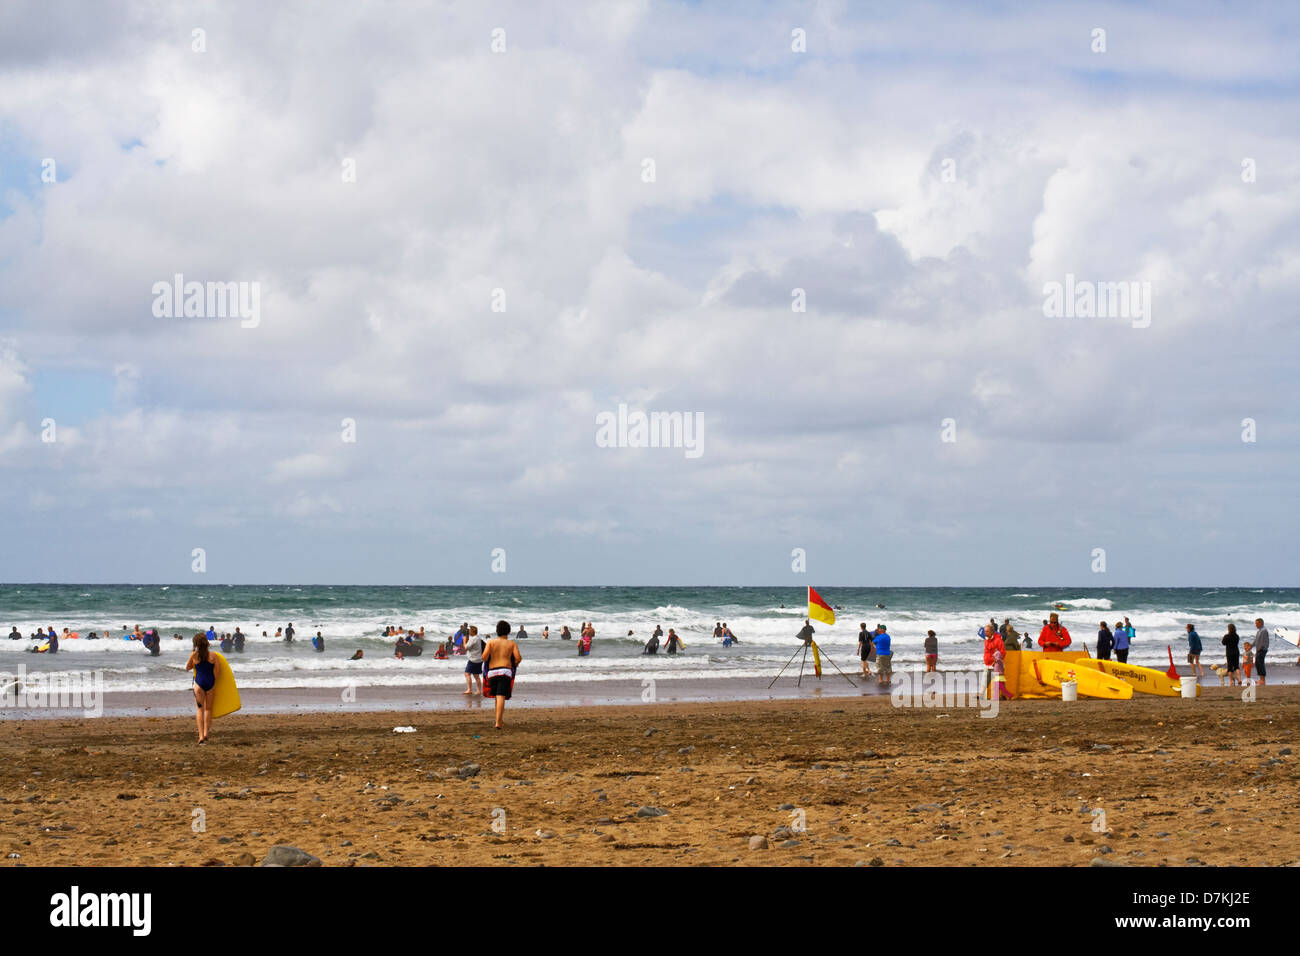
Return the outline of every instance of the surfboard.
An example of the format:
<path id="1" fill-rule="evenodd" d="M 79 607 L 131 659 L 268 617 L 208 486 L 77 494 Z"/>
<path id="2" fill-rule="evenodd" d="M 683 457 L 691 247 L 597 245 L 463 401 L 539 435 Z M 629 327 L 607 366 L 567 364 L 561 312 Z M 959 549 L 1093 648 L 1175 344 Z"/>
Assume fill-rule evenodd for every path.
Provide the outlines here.
<path id="1" fill-rule="evenodd" d="M 1040 683 L 1059 689 L 1062 683 L 1073 678 L 1078 686 L 1078 694 L 1082 696 L 1106 699 L 1131 699 L 1134 692 L 1133 686 L 1120 679 L 1089 668 L 1077 666 L 1081 661 L 1068 662 L 1048 659 L 1042 659 L 1034 664 Z"/>
<path id="2" fill-rule="evenodd" d="M 220 667 L 216 676 L 214 691 L 212 717 L 217 718 L 238 711 L 242 706 L 238 690 L 229 664 L 224 656 L 219 652 L 209 650 L 213 657 L 220 662 Z"/>
<path id="3" fill-rule="evenodd" d="M 1172 697 L 1181 697 L 1181 681 L 1172 679 L 1167 673 L 1156 669 L 1112 661 L 1089 658 L 1081 658 L 1073 663 L 1119 678 L 1133 686 L 1134 690 L 1141 693 Z M 1196 696 L 1200 696 L 1201 688 L 1198 683 Z"/>

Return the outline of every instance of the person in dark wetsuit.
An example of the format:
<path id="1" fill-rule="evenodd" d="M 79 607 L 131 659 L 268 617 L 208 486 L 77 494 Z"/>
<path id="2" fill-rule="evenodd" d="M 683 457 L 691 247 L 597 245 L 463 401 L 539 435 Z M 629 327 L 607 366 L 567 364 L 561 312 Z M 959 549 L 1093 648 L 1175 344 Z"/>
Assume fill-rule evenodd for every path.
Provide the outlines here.
<path id="1" fill-rule="evenodd" d="M 319 653 L 325 651 L 325 639 L 324 639 L 321 631 L 318 631 L 316 636 L 311 640 L 315 651 Z"/>
<path id="2" fill-rule="evenodd" d="M 294 638 L 294 628 L 292 622 L 290 622 L 284 632 L 284 642 L 292 642 Z"/>
<path id="3" fill-rule="evenodd" d="M 220 650 L 224 653 L 229 653 L 233 646 L 233 638 L 228 632 L 222 634 L 220 642 Z"/>
<path id="4" fill-rule="evenodd" d="M 233 637 L 234 650 L 238 653 L 244 653 L 246 637 L 238 627 L 237 627 Z"/>
<path id="5" fill-rule="evenodd" d="M 657 627 L 655 631 L 645 645 L 643 649 L 643 655 L 656 655 L 659 649 L 660 643 L 659 635 L 662 633 L 660 628 Z"/>
<path id="6" fill-rule="evenodd" d="M 49 642 L 48 653 L 53 654 L 58 652 L 59 646 L 59 638 L 53 627 L 48 627 L 48 638 Z"/>
<path id="7" fill-rule="evenodd" d="M 671 627 L 668 632 L 665 649 L 667 654 L 675 656 L 678 652 L 681 646 L 681 642 L 679 637 Z"/>
<path id="8" fill-rule="evenodd" d="M 9 635 L 9 639 L 14 640 L 21 640 L 23 636 L 14 625 Z"/>
<path id="9" fill-rule="evenodd" d="M 203 636 L 197 634 L 193 640 L 194 650 L 187 661 L 186 670 L 194 670 L 194 695 L 196 706 L 196 719 L 200 743 L 205 743 L 208 739 L 210 732 L 215 685 L 220 663 L 210 652 L 208 640 Z"/>
<path id="10" fill-rule="evenodd" d="M 1234 623 L 1228 623 L 1228 631 L 1223 637 L 1221 642 L 1226 651 L 1226 667 L 1234 685 L 1239 685 L 1241 681 L 1240 672 L 1240 658 L 1239 637 Z"/>

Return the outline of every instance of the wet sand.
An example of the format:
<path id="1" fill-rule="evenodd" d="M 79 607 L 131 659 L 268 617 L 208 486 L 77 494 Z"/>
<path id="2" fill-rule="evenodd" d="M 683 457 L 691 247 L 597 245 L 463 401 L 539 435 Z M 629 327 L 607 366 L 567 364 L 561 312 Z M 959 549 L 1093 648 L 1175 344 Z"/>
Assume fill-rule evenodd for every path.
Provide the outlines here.
<path id="1" fill-rule="evenodd" d="M 1199 701 L 1143 696 L 1128 702 L 1014 701 L 990 720 L 969 709 L 899 709 L 881 695 L 736 702 L 509 709 L 507 731 L 494 732 L 487 704 L 464 711 L 428 709 L 336 714 L 235 715 L 216 721 L 212 743 L 197 746 L 192 716 L 8 721 L 0 726 L 0 844 L 9 865 L 191 865 L 259 862 L 273 844 L 292 844 L 332 865 L 855 865 L 1086 865 L 1095 859 L 1137 865 L 1273 865 L 1300 861 L 1297 757 L 1289 749 L 1300 715 L 1300 687 L 1267 687 L 1249 704 L 1230 688 L 1210 686 Z M 755 835 L 766 837 L 767 849 L 749 849 Z M 666 812 L 659 816 L 637 816 L 643 806 Z"/>

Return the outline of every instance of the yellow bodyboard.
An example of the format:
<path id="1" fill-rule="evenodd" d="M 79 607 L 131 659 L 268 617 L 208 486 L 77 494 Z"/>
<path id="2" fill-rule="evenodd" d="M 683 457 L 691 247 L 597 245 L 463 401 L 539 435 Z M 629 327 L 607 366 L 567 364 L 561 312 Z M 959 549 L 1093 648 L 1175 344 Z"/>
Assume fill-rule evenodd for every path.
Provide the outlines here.
<path id="1" fill-rule="evenodd" d="M 1096 670 L 1129 683 L 1137 692 L 1161 696 L 1181 697 L 1181 680 L 1171 679 L 1167 673 L 1155 669 L 1113 661 L 1088 658 L 1083 658 L 1073 662 L 1077 665 Z M 1197 697 L 1201 689 L 1198 683 Z"/>
<path id="2" fill-rule="evenodd" d="M 225 657 L 220 652 L 208 651 L 221 664 L 215 677 L 212 717 L 217 718 L 232 713 L 241 709 L 241 702 L 237 686 L 230 667 Z"/>

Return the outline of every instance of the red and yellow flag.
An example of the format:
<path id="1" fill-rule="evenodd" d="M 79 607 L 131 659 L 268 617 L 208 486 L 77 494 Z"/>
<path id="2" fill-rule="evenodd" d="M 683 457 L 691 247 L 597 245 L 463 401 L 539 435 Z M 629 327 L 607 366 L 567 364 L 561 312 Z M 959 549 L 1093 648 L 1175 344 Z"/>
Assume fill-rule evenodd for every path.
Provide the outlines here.
<path id="1" fill-rule="evenodd" d="M 808 586 L 808 617 L 817 620 L 833 626 L 835 622 L 835 614 L 830 605 L 823 600 L 813 587 Z"/>

